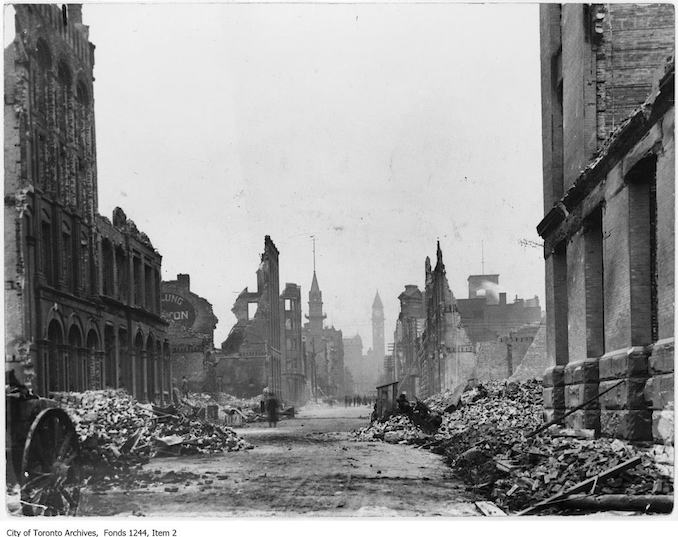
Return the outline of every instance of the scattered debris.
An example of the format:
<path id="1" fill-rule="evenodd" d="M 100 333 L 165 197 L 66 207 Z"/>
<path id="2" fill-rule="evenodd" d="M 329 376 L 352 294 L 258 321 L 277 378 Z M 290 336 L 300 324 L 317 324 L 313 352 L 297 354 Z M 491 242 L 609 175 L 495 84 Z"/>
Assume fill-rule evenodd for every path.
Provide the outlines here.
<path id="1" fill-rule="evenodd" d="M 354 434 L 357 441 L 382 441 L 415 444 L 444 456 L 446 462 L 469 487 L 509 513 L 524 510 L 555 496 L 563 499 L 579 492 L 575 485 L 586 482 L 588 495 L 626 495 L 631 498 L 652 495 L 666 496 L 666 500 L 653 502 L 652 506 L 664 505 L 672 500 L 673 486 L 673 447 L 648 444 L 634 444 L 611 438 L 593 438 L 592 431 L 576 431 L 555 428 L 543 429 L 542 385 L 537 379 L 520 382 L 491 381 L 464 392 L 454 410 L 445 412 L 440 427 L 432 434 L 428 434 L 406 416 L 394 415 L 384 422 L 375 422 Z M 560 502 L 541 506 L 539 512 L 550 513 L 574 508 L 572 502 Z M 443 408 L 451 394 L 442 394 L 426 401 L 433 408 Z M 595 506 L 616 505 L 620 502 L 601 501 L 593 502 L 587 500 L 579 505 Z M 607 470 L 620 468 L 618 474 L 606 475 Z M 629 501 L 629 505 L 638 505 L 638 500 Z M 633 460 L 633 467 L 623 464 Z"/>
<path id="2" fill-rule="evenodd" d="M 485 501 L 476 501 L 475 504 L 479 511 L 485 516 L 507 516 L 507 514 L 495 504 L 493 502 Z"/>
<path id="3" fill-rule="evenodd" d="M 212 453 L 248 449 L 252 446 L 227 427 L 200 419 L 172 407 L 160 408 L 138 402 L 123 390 L 101 390 L 81 392 L 60 392 L 52 394 L 53 399 L 68 412 L 74 423 L 81 445 L 81 459 L 88 474 L 95 475 L 113 475 L 158 455 L 180 455 L 196 453 Z"/>

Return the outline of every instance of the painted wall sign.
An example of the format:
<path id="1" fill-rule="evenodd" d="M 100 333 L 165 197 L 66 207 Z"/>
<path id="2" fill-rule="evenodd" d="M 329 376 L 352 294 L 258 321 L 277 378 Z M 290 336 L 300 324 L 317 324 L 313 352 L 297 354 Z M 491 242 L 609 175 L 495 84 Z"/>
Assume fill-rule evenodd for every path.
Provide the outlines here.
<path id="1" fill-rule="evenodd" d="M 187 328 L 191 328 L 195 322 L 196 316 L 195 310 L 193 306 L 185 297 L 172 293 L 163 293 L 161 297 L 161 303 L 162 317 L 172 323 L 177 323 Z"/>

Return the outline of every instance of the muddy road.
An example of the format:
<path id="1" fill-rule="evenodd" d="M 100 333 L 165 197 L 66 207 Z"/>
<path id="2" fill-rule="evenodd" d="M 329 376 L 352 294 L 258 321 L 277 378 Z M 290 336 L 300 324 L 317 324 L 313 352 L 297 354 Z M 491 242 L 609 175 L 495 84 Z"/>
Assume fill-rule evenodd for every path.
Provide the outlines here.
<path id="1" fill-rule="evenodd" d="M 265 424 L 239 429 L 239 433 L 255 446 L 252 450 L 222 454 L 155 459 L 145 466 L 136 479 L 122 487 L 109 487 L 104 483 L 94 484 L 84 491 L 79 514 L 86 516 L 200 516 L 204 517 L 278 515 L 358 516 L 479 515 L 473 503 L 474 498 L 443 464 L 439 456 L 408 446 L 353 441 L 349 432 L 367 424 L 368 408 L 335 408 L 304 409 L 296 419 L 283 421 L 274 429 L 267 428 Z"/>

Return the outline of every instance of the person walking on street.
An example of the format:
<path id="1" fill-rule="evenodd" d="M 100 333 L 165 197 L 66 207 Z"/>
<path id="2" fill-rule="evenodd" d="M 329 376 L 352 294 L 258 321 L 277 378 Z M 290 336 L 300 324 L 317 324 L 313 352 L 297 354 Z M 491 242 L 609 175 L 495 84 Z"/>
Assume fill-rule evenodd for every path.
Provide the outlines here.
<path id="1" fill-rule="evenodd" d="M 274 392 L 269 392 L 266 401 L 266 408 L 267 416 L 269 427 L 277 427 L 279 406 L 279 402 L 275 396 Z"/>

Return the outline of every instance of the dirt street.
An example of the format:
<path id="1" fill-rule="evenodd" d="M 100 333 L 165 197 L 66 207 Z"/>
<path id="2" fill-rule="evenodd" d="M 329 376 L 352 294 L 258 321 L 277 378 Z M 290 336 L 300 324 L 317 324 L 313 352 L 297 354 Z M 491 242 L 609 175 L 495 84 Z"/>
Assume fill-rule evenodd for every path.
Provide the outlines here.
<path id="1" fill-rule="evenodd" d="M 303 409 L 296 419 L 283 421 L 274 429 L 258 424 L 237 431 L 256 446 L 253 450 L 215 455 L 156 459 L 147 464 L 134 482 L 121 488 L 92 485 L 82 496 L 80 515 L 209 516 L 297 515 L 354 516 L 478 515 L 472 496 L 450 473 L 438 456 L 409 446 L 380 443 L 361 443 L 351 440 L 349 432 L 367 423 L 368 408 L 334 408 Z"/>

